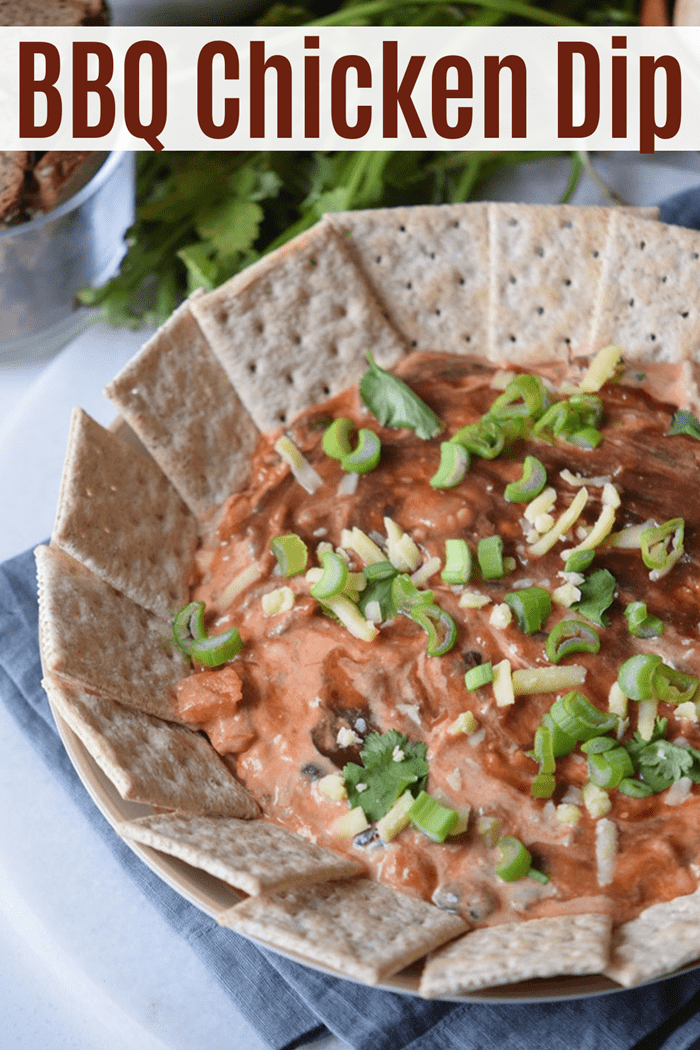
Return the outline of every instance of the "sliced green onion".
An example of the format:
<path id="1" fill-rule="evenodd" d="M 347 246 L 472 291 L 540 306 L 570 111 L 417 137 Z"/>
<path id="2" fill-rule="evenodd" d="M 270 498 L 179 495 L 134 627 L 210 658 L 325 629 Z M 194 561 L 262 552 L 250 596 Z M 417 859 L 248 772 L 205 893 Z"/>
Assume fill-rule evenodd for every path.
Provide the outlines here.
<path id="1" fill-rule="evenodd" d="M 531 794 L 533 798 L 551 798 L 556 788 L 556 779 L 554 775 L 546 773 L 539 773 L 534 778 L 531 785 Z"/>
<path id="2" fill-rule="evenodd" d="M 560 727 L 556 723 L 548 711 L 542 718 L 542 725 L 550 729 L 552 749 L 555 758 L 564 756 L 573 752 L 577 742 L 575 738 Z"/>
<path id="3" fill-rule="evenodd" d="M 552 663 L 557 664 L 566 656 L 575 652 L 582 652 L 597 653 L 600 648 L 600 638 L 598 633 L 592 625 L 576 620 L 562 620 L 553 627 L 548 636 L 545 647 L 548 658 Z"/>
<path id="4" fill-rule="evenodd" d="M 409 615 L 415 607 L 434 604 L 434 592 L 430 590 L 419 590 L 406 573 L 400 573 L 392 580 L 391 595 L 393 604 L 397 612 Z"/>
<path id="5" fill-rule="evenodd" d="M 207 667 L 217 667 L 229 661 L 242 650 L 243 646 L 241 637 L 237 628 L 233 628 L 228 631 L 218 635 L 194 639 L 191 648 L 191 655 L 201 664 Z"/>
<path id="6" fill-rule="evenodd" d="M 473 564 L 471 551 L 466 541 L 459 539 L 445 539 L 445 564 L 440 577 L 447 583 L 453 585 L 459 585 L 468 583 L 471 577 Z"/>
<path id="7" fill-rule="evenodd" d="M 632 761 L 625 747 L 615 747 L 602 753 L 588 754 L 588 772 L 590 780 L 597 786 L 606 789 L 617 787 L 622 780 L 633 776 L 634 768 Z"/>
<path id="8" fill-rule="evenodd" d="M 413 825 L 434 842 L 443 842 L 458 821 L 459 814 L 455 810 L 443 805 L 425 791 L 421 791 L 416 798 L 408 812 L 408 816 Z"/>
<path id="9" fill-rule="evenodd" d="M 699 681 L 697 677 L 693 675 L 679 672 L 663 663 L 654 671 L 652 683 L 655 698 L 661 701 L 676 704 L 680 704 L 692 700 L 698 688 Z"/>
<path id="10" fill-rule="evenodd" d="M 428 483 L 433 487 L 442 489 L 453 488 L 464 480 L 470 465 L 470 454 L 466 447 L 455 442 L 447 441 L 440 444 L 440 463 L 437 471 Z"/>
<path id="11" fill-rule="evenodd" d="M 449 614 L 438 606 L 433 604 L 421 604 L 411 608 L 410 617 L 423 628 L 428 635 L 427 652 L 429 656 L 440 656 L 445 654 L 454 646 L 457 636 L 457 630 L 455 622 Z"/>
<path id="12" fill-rule="evenodd" d="M 527 587 L 509 593 L 504 596 L 504 602 L 511 608 L 517 619 L 520 629 L 529 634 L 539 631 L 545 624 L 551 612 L 551 598 L 549 594 L 544 588 L 537 586 Z"/>
<path id="13" fill-rule="evenodd" d="M 173 632 L 176 643 L 183 653 L 190 656 L 192 652 L 192 645 L 195 640 L 205 637 L 206 633 L 204 621 L 205 603 L 201 601 L 193 601 L 182 607 L 175 616 L 173 624 Z"/>
<path id="14" fill-rule="evenodd" d="M 536 730 L 534 739 L 533 754 L 535 760 L 539 762 L 540 768 L 540 772 L 544 774 L 554 774 L 556 766 L 553 746 L 552 731 L 548 726 L 541 724 Z"/>
<path id="15" fill-rule="evenodd" d="M 609 751 L 618 746 L 617 742 L 611 738 L 604 736 L 596 737 L 582 743 L 580 749 L 585 755 L 597 754 L 601 754 Z"/>
<path id="16" fill-rule="evenodd" d="M 531 868 L 531 854 L 520 840 L 512 836 L 504 836 L 498 841 L 497 846 L 501 856 L 500 860 L 495 869 L 497 875 L 505 881 L 516 881 L 526 876 Z"/>
<path id="17" fill-rule="evenodd" d="M 543 872 L 531 866 L 526 876 L 541 884 L 546 885 L 551 881 L 549 876 L 548 876 Z"/>
<path id="18" fill-rule="evenodd" d="M 627 697 L 638 701 L 650 699 L 656 699 L 653 681 L 654 672 L 663 662 L 662 657 L 655 654 L 637 654 L 624 662 L 620 668 L 617 680 L 622 691 Z"/>
<path id="19" fill-rule="evenodd" d="M 655 793 L 651 787 L 640 780 L 626 777 L 621 780 L 618 786 L 619 790 L 630 797 L 637 798 L 645 798 Z"/>
<path id="20" fill-rule="evenodd" d="M 360 474 L 369 473 L 377 467 L 381 453 L 381 441 L 377 434 L 369 429 L 363 428 L 358 431 L 358 443 L 356 448 L 341 459 L 341 466 L 346 472 Z"/>
<path id="21" fill-rule="evenodd" d="M 546 470 L 540 460 L 529 454 L 524 461 L 522 475 L 520 479 L 507 485 L 504 494 L 506 500 L 512 502 L 529 502 L 542 492 L 547 482 Z"/>
<path id="22" fill-rule="evenodd" d="M 591 393 L 583 393 L 571 395 L 568 400 L 569 405 L 576 416 L 581 427 L 589 427 L 598 428 L 602 421 L 603 415 L 603 404 L 601 398 L 595 394 Z"/>
<path id="23" fill-rule="evenodd" d="M 509 382 L 504 391 L 493 403 L 490 410 L 490 414 L 507 418 L 513 416 L 539 417 L 549 405 L 549 394 L 541 377 L 528 374 L 521 374 L 516 376 Z"/>
<path id="24" fill-rule="evenodd" d="M 368 582 L 393 578 L 398 574 L 398 571 L 388 559 L 384 561 L 376 562 L 367 564 L 363 570 L 365 577 Z"/>
<path id="25" fill-rule="evenodd" d="M 674 518 L 659 526 L 646 529 L 641 533 L 641 551 L 644 564 L 651 570 L 655 579 L 665 575 L 684 553 L 684 518 Z"/>
<path id="26" fill-rule="evenodd" d="M 354 427 L 353 421 L 345 416 L 335 419 L 324 432 L 322 440 L 322 450 L 331 458 L 340 461 L 352 451 L 350 436 Z"/>
<path id="27" fill-rule="evenodd" d="M 590 565 L 595 556 L 595 550 L 591 549 L 581 549 L 569 555 L 565 563 L 565 572 L 578 573 L 584 572 Z"/>
<path id="28" fill-rule="evenodd" d="M 480 539 L 477 546 L 477 557 L 482 576 L 485 580 L 498 579 L 504 577 L 505 569 L 503 557 L 503 542 L 499 534 Z"/>
<path id="29" fill-rule="evenodd" d="M 658 637 L 663 633 L 664 625 L 660 619 L 647 613 L 647 604 L 638 600 L 627 605 L 624 613 L 627 621 L 629 633 L 633 636 L 639 638 L 653 638 Z"/>
<path id="30" fill-rule="evenodd" d="M 492 662 L 485 662 L 467 671 L 464 677 L 466 689 L 474 691 L 492 682 L 494 676 Z"/>
<path id="31" fill-rule="evenodd" d="M 323 570 L 323 574 L 319 580 L 310 590 L 311 596 L 317 599 L 323 599 L 333 596 L 342 592 L 348 579 L 348 567 L 344 559 L 334 552 L 325 550 L 320 557 Z"/>
<path id="32" fill-rule="evenodd" d="M 308 558 L 308 550 L 305 544 L 297 534 L 291 533 L 273 538 L 270 542 L 270 546 L 282 573 L 287 578 L 298 574 L 306 570 Z"/>
<path id="33" fill-rule="evenodd" d="M 566 439 L 568 443 L 590 450 L 597 448 L 603 439 L 603 435 L 600 430 L 591 426 L 578 429 L 567 435 Z"/>
<path id="34" fill-rule="evenodd" d="M 564 733 L 578 741 L 586 741 L 616 729 L 619 721 L 616 715 L 600 711 L 582 694 L 574 690 L 559 698 L 552 705 L 549 712 L 552 719 Z"/>
<path id="35" fill-rule="evenodd" d="M 505 436 L 503 427 L 499 422 L 485 415 L 479 422 L 465 426 L 452 437 L 450 441 L 464 447 L 471 453 L 486 459 L 494 459 L 501 453 L 505 445 Z"/>
<path id="36" fill-rule="evenodd" d="M 572 427 L 575 415 L 568 402 L 560 401 L 551 405 L 534 425 L 533 433 L 537 436 L 547 440 L 566 432 Z"/>

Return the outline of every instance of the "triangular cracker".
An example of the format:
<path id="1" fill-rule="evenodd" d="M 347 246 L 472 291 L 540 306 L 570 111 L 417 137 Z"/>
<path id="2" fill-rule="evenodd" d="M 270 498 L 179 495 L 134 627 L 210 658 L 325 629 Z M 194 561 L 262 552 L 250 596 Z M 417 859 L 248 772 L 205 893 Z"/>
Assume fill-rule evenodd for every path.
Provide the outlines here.
<path id="1" fill-rule="evenodd" d="M 600 206 L 576 206 L 492 204 L 489 210 L 491 245 L 491 290 L 489 359 L 496 363 L 511 362 L 517 364 L 557 359 L 565 361 L 588 352 L 591 319 L 603 270 L 603 261 L 612 209 Z"/>
<path id="2" fill-rule="evenodd" d="M 228 495 L 246 483 L 250 470 L 250 458 L 259 434 L 193 317 L 189 303 L 185 303 L 108 385 L 105 392 L 148 450 L 188 506 L 198 518 L 207 520 Z"/>
<path id="3" fill-rule="evenodd" d="M 433 954 L 424 966 L 419 988 L 420 994 L 428 998 L 456 996 L 489 986 L 514 983 L 538 977 L 600 973 L 607 961 L 610 940 L 611 918 L 605 914 L 595 914 L 567 915 L 498 925 L 475 930 Z"/>
<path id="4" fill-rule="evenodd" d="M 314 844 L 276 825 L 263 821 L 246 821 L 208 817 L 190 817 L 166 814 L 149 816 L 120 824 L 117 829 L 122 836 L 169 854 L 203 870 L 250 895 L 351 876 L 360 872 L 360 866 L 350 859 Z"/>
<path id="5" fill-rule="evenodd" d="M 108 698 L 89 693 L 76 684 L 49 677 L 42 681 L 53 709 L 82 742 L 88 752 L 124 799 L 191 814 L 252 819 L 260 814 L 257 804 L 250 794 L 237 780 L 203 735 L 192 730 L 125 707 Z"/>
<path id="6" fill-rule="evenodd" d="M 423 351 L 439 350 L 463 354 L 485 355 L 487 346 L 489 276 L 489 235 L 486 203 L 387 208 L 330 214 L 325 218 L 345 236 L 348 249 L 369 280 L 392 320 L 413 348 Z"/>
<path id="7" fill-rule="evenodd" d="M 700 282 L 700 232 L 647 220 L 623 210 L 615 210 L 608 247 L 605 256 L 605 274 L 591 335 L 591 345 L 594 350 L 612 343 L 622 346 L 631 359 L 677 362 L 697 356 L 700 346 L 700 304 L 696 293 Z"/>
<path id="8" fill-rule="evenodd" d="M 188 599 L 193 556 L 197 541 L 197 522 L 163 473 L 151 458 L 133 450 L 78 408 L 73 414 L 52 542 L 138 603 L 165 618 L 171 617 Z"/>
<path id="9" fill-rule="evenodd" d="M 603 973 L 627 988 L 668 975 L 677 969 L 700 958 L 700 891 L 646 908 L 637 918 L 618 927 L 614 932 L 610 960 Z"/>
<path id="10" fill-rule="evenodd" d="M 36 549 L 39 603 L 39 634 L 42 663 L 45 675 L 54 675 L 74 681 L 92 692 L 109 697 L 129 707 L 172 721 L 180 721 L 171 700 L 177 682 L 190 672 L 190 664 L 174 643 L 171 625 L 118 592 L 79 562 L 57 548 L 41 546 Z"/>
<path id="11" fill-rule="evenodd" d="M 460 917 L 419 899 L 401 894 L 382 884 L 364 878 L 342 882 L 330 882 L 252 897 L 222 914 L 218 919 L 222 924 L 280 950 L 298 953 L 311 963 L 333 968 L 344 975 L 373 985 L 404 968 L 427 952 L 464 931 L 467 926 Z"/>
<path id="12" fill-rule="evenodd" d="M 301 410 L 357 382 L 367 367 L 365 352 L 370 349 L 380 366 L 391 366 L 405 353 L 405 344 L 386 317 L 336 231 L 328 223 L 320 223 L 212 292 L 191 301 L 192 309 L 213 350 L 222 363 L 250 415 L 262 431 L 273 431 L 291 420 Z"/>

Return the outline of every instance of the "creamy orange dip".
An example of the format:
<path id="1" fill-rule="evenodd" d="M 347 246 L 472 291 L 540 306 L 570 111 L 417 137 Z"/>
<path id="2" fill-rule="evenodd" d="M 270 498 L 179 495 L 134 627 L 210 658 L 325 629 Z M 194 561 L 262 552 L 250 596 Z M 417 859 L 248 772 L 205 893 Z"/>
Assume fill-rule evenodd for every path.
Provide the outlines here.
<path id="1" fill-rule="evenodd" d="M 424 442 L 409 430 L 384 427 L 366 410 L 354 388 L 306 412 L 286 431 L 323 480 L 313 495 L 306 492 L 274 449 L 275 435 L 260 438 L 248 486 L 225 503 L 216 530 L 198 552 L 194 599 L 204 600 L 212 634 L 237 626 L 244 642 L 242 653 L 223 669 L 197 672 L 180 684 L 180 704 L 190 721 L 204 730 L 260 804 L 266 818 L 362 862 L 370 875 L 459 912 L 469 921 L 493 923 L 572 911 L 606 910 L 620 923 L 650 904 L 694 891 L 698 885 L 700 849 L 700 789 L 694 787 L 680 804 L 668 805 L 669 791 L 637 799 L 611 789 L 609 819 L 618 834 L 612 880 L 601 887 L 596 859 L 596 825 L 577 793 L 587 779 L 586 760 L 579 750 L 556 761 L 556 789 L 550 801 L 530 796 L 538 765 L 528 754 L 538 725 L 557 694 L 521 696 L 510 706 L 498 707 L 490 685 L 468 693 L 463 674 L 480 662 L 510 660 L 513 669 L 549 666 L 543 643 L 557 620 L 577 617 L 555 602 L 545 630 L 527 636 L 514 621 L 502 628 L 489 620 L 506 593 L 531 583 L 552 591 L 564 584 L 562 550 L 577 543 L 576 530 L 594 524 L 601 510 L 602 479 L 609 479 L 621 497 L 614 528 L 683 516 L 686 553 L 664 578 L 652 582 L 637 549 L 598 548 L 592 568 L 607 568 L 618 582 L 608 627 L 600 628 L 601 651 L 565 658 L 587 668 L 581 691 L 604 712 L 621 662 L 637 652 L 656 652 L 681 672 L 700 671 L 700 592 L 696 550 L 700 521 L 697 479 L 700 443 L 687 436 L 665 437 L 676 403 L 656 401 L 633 372 L 629 383 L 604 386 L 603 443 L 592 452 L 564 442 L 518 441 L 493 461 L 473 456 L 465 480 L 452 489 L 435 489 L 428 484 L 438 467 L 440 438 Z M 499 533 L 516 567 L 502 579 L 486 582 L 477 573 L 466 587 L 492 599 L 481 609 L 461 607 L 462 590 L 443 583 L 439 571 L 425 583 L 458 626 L 457 644 L 444 657 L 427 656 L 425 631 L 405 615 L 383 624 L 373 642 L 361 641 L 324 613 L 312 597 L 304 573 L 285 581 L 269 548 L 272 537 L 295 532 L 308 544 L 311 566 L 318 543 L 339 545 L 342 530 L 356 526 L 375 538 L 385 533 L 384 517 L 391 517 L 418 545 L 425 560 L 436 555 L 444 564 L 445 539 L 463 537 L 475 551 L 478 539 Z M 318 791 L 318 779 L 359 760 L 361 744 L 339 745 L 339 731 L 351 728 L 359 739 L 392 728 L 427 745 L 430 793 L 452 807 L 472 806 L 466 833 L 438 845 L 410 826 L 385 844 L 371 831 L 351 840 L 331 833 L 333 823 L 349 806 Z M 408 357 L 397 372 L 445 423 L 443 440 L 487 412 L 498 393 L 491 369 L 468 359 L 433 354 Z M 563 469 L 589 479 L 589 500 L 572 533 L 539 558 L 529 552 L 521 504 L 503 498 L 504 486 L 520 477 L 526 453 L 539 457 L 558 496 L 552 515 L 557 517 L 579 490 L 559 474 Z M 354 495 L 339 495 L 343 467 L 321 451 L 322 431 L 338 415 L 375 430 L 383 442 L 380 466 L 359 478 Z M 496 852 L 476 831 L 479 816 L 500 818 L 503 834 L 516 836 L 530 849 L 533 865 L 550 878 L 546 885 L 526 878 L 508 884 L 494 874 Z M 642 601 L 665 625 L 661 639 L 631 637 L 623 611 L 631 601 Z M 700 747 L 699 724 L 661 703 L 658 714 L 668 718 L 668 738 Z M 266 617 L 261 597 L 283 585 L 291 586 L 296 598 L 290 610 Z M 557 806 L 573 797 L 582 815 L 574 826 L 558 820 Z M 475 734 L 449 732 L 456 718 L 470 710 L 480 726 Z M 244 586 L 228 607 L 220 608 L 222 596 L 241 575 Z M 630 700 L 626 741 L 637 728 L 637 705 Z M 547 378 L 557 385 L 565 376 L 550 368 Z M 362 569 L 360 559 L 351 556 L 351 569 Z"/>

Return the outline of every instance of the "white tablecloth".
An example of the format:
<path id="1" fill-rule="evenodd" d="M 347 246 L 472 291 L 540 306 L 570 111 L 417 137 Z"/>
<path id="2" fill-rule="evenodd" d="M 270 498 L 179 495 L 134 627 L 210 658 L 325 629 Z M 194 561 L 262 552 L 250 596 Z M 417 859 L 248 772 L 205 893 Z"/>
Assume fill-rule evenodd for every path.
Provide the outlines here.
<path id="1" fill-rule="evenodd" d="M 263 1050 L 263 1045 L 191 952 L 146 902 L 67 798 L 0 704 L 0 1017 L 2 1050 L 230 1050 Z M 51 530 L 71 409 L 78 403 L 103 424 L 114 415 L 100 389 L 150 333 L 113 330 L 99 324 L 80 334 L 52 361 L 0 362 L 0 487 L 0 561 L 47 538 Z M 700 164 L 696 154 L 672 154 L 643 159 L 631 153 L 598 160 L 602 172 L 628 200 L 642 205 L 700 182 Z M 494 199 L 555 201 L 566 182 L 566 166 L 557 162 L 540 165 L 488 188 Z M 589 180 L 575 199 L 589 204 L 600 198 Z M 343 1044 L 333 1038 L 314 1044 L 321 1050 L 341 1050 Z"/>

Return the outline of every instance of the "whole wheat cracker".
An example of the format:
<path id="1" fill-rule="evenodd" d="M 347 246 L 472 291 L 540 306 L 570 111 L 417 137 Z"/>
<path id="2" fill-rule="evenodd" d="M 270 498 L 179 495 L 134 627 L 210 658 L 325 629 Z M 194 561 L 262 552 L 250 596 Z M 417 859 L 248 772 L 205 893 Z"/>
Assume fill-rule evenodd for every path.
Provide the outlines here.
<path id="1" fill-rule="evenodd" d="M 558 975 L 578 975 L 599 973 L 607 963 L 612 919 L 607 915 L 594 913 L 543 918 L 492 926 L 472 931 L 431 955 L 424 966 L 419 985 L 420 994 L 427 998 L 456 996 L 487 987 Z"/>
<path id="2" fill-rule="evenodd" d="M 91 693 L 74 683 L 48 676 L 42 683 L 53 709 L 82 742 L 88 752 L 124 799 L 185 813 L 210 817 L 235 817 L 247 820 L 259 816 L 259 808 L 252 796 L 235 778 L 227 766 L 203 735 L 190 729 L 125 707 L 109 698 Z"/>
<path id="3" fill-rule="evenodd" d="M 381 883 L 362 878 L 348 881 L 334 881 L 251 897 L 223 913 L 219 918 L 221 924 L 281 950 L 299 953 L 309 962 L 333 968 L 342 974 L 372 985 L 396 973 L 434 948 L 464 931 L 467 925 L 459 916 L 441 910 L 422 900 L 399 893 Z"/>
<path id="4" fill-rule="evenodd" d="M 262 431 L 273 431 L 290 421 L 306 406 L 338 392 L 358 380 L 366 367 L 365 352 L 370 349 L 381 366 L 392 366 L 406 351 L 405 342 L 387 319 L 336 230 L 323 221 L 248 268 L 216 290 L 191 300 L 192 310 L 211 347 L 222 364 L 249 414 Z"/>
<path id="5" fill-rule="evenodd" d="M 93 692 L 111 698 L 128 707 L 172 721 L 180 721 L 172 700 L 176 683 L 190 672 L 189 662 L 173 643 L 171 625 L 140 606 L 98 577 L 89 569 L 58 548 L 41 545 L 36 550 L 39 608 L 39 636 L 44 676 L 56 676 L 76 683 Z"/>
<path id="6" fill-rule="evenodd" d="M 488 357 L 495 363 L 515 361 L 520 365 L 550 359 L 568 360 L 571 355 L 587 353 L 590 320 L 603 270 L 603 257 L 608 238 L 611 209 L 606 207 L 491 204 L 489 210 L 491 284 Z"/>
<path id="7" fill-rule="evenodd" d="M 72 417 L 54 527 L 51 541 L 140 605 L 167 619 L 188 601 L 193 559 L 198 537 L 196 520 L 153 459 L 134 450 L 79 409 L 75 409 Z"/>
<path id="8" fill-rule="evenodd" d="M 393 323 L 404 335 L 412 348 L 423 351 L 440 350 L 463 354 L 482 354 L 486 352 L 488 332 L 489 258 L 489 235 L 486 203 L 385 208 L 327 214 L 325 219 L 341 233 L 354 260 L 366 275 L 380 302 L 384 304 Z"/>
<path id="9" fill-rule="evenodd" d="M 610 958 L 603 972 L 621 985 L 629 987 L 667 975 L 681 967 L 700 958 L 700 889 L 692 894 L 682 896 L 670 901 L 658 903 L 646 909 L 636 918 L 616 928 L 613 934 Z"/>
<path id="10" fill-rule="evenodd" d="M 612 218 L 610 237 L 605 253 L 605 269 L 592 326 L 590 345 L 593 350 L 610 343 L 623 346 L 629 357 L 636 360 L 677 362 L 697 357 L 700 352 L 700 305 L 697 298 L 697 289 L 700 278 L 700 233 L 678 226 L 671 226 L 641 218 L 621 210 L 614 210 Z"/>
<path id="11" fill-rule="evenodd" d="M 201 520 L 209 519 L 227 496 L 245 484 L 249 476 L 251 455 L 259 434 L 192 314 L 193 299 L 181 306 L 107 386 L 105 392 L 195 515 Z"/>
<path id="12" fill-rule="evenodd" d="M 361 866 L 351 859 L 319 846 L 281 827 L 262 820 L 248 822 L 234 819 L 186 816 L 178 814 L 156 814 L 120 824 L 117 829 L 122 836 L 178 858 L 251 895 L 351 876 L 361 872 Z"/>

